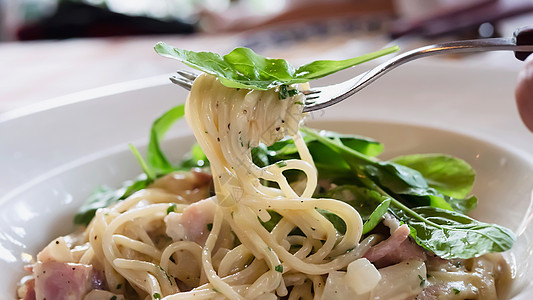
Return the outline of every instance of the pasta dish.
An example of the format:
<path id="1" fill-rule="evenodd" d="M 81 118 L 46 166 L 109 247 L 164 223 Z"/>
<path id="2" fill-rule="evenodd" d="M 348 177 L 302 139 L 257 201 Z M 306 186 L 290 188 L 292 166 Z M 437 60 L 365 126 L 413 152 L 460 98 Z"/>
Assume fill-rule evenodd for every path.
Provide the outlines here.
<path id="1" fill-rule="evenodd" d="M 81 225 L 78 231 L 52 240 L 27 267 L 28 275 L 22 279 L 17 291 L 18 299 L 168 299 L 362 299 L 504 299 L 512 275 L 500 252 L 510 249 L 515 237 L 507 228 L 477 221 L 464 214 L 474 208 L 477 199 L 469 194 L 474 173 L 464 161 L 445 155 L 421 155 L 400 157 L 392 161 L 382 161 L 376 157 L 382 146 L 377 142 L 366 138 L 314 130 L 303 126 L 305 115 L 302 111 L 305 100 L 302 92 L 309 87 L 304 81 L 259 88 L 228 86 L 225 79 L 208 72 L 197 76 L 184 106 L 175 107 L 154 123 L 146 162 L 136 149 L 131 149 L 145 171 L 141 177 L 118 190 L 104 189 L 97 191 L 76 217 L 76 222 Z M 188 159 L 176 167 L 166 160 L 158 144 L 168 127 L 184 115 L 197 141 Z M 454 166 L 456 172 L 434 169 L 430 173 L 425 165 Z M 455 186 L 440 184 L 452 180 Z"/>

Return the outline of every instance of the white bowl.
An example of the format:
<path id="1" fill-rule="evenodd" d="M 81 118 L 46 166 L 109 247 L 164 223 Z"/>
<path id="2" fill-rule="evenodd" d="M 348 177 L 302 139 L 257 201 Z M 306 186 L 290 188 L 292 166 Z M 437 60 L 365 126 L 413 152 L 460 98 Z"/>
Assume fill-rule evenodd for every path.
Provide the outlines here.
<path id="1" fill-rule="evenodd" d="M 77 209 L 95 187 L 104 184 L 114 187 L 142 172 L 126 145 L 132 143 L 144 151 L 151 122 L 164 111 L 174 105 L 184 101 L 185 92 L 159 79 L 139 87 L 139 82 L 110 89 L 99 90 L 54 101 L 61 104 L 28 113 L 23 111 L 0 117 L 0 164 L 3 173 L 0 188 L 0 293 L 9 299 L 15 296 L 16 283 L 23 274 L 22 253 L 34 255 L 53 238 L 73 230 L 72 219 Z M 474 190 L 479 199 L 479 205 L 473 216 L 483 221 L 497 223 L 508 227 L 519 234 L 518 241 L 506 256 L 515 267 L 514 272 L 518 278 L 513 285 L 513 299 L 529 299 L 533 291 L 528 279 L 533 275 L 533 257 L 529 255 L 533 245 L 533 230 L 527 227 L 531 218 L 531 193 L 533 189 L 533 157 L 518 146 L 532 144 L 521 125 L 514 111 L 508 109 L 501 95 L 492 92 L 490 109 L 481 106 L 480 111 L 487 111 L 486 117 L 471 116 L 466 108 L 478 107 L 477 103 L 465 98 L 458 111 L 445 107 L 440 110 L 441 102 L 420 106 L 420 90 L 413 99 L 406 97 L 398 108 L 398 95 L 407 95 L 399 81 L 399 77 L 384 78 L 380 84 L 397 89 L 390 91 L 377 87 L 361 94 L 358 102 L 349 102 L 310 116 L 310 126 L 370 136 L 384 143 L 386 150 L 382 157 L 387 158 L 401 154 L 438 152 L 451 154 L 467 160 L 478 173 Z M 458 67 L 416 65 L 403 72 L 412 77 L 420 76 L 421 71 L 439 71 L 440 82 L 428 82 L 425 93 L 436 98 L 450 96 L 462 91 L 443 90 L 443 84 L 456 80 Z M 177 160 L 188 150 L 194 139 L 184 122 L 180 121 L 170 134 L 164 146 L 171 159 Z M 498 109 L 503 119 L 495 122 L 491 118 L 493 109 Z M 500 123 L 514 131 L 504 137 Z M 494 77 L 499 78 L 511 75 L 494 72 Z M 443 92 L 437 97 L 432 92 L 439 89 Z M 342 74 L 330 80 L 342 80 Z M 472 125 L 472 117 L 477 123 L 478 129 Z"/>

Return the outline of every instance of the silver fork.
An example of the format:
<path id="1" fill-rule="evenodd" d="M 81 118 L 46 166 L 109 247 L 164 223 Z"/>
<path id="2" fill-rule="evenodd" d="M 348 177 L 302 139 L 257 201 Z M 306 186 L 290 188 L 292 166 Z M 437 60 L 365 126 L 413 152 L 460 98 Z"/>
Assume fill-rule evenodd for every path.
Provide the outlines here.
<path id="1" fill-rule="evenodd" d="M 440 43 L 415 49 L 399 55 L 355 77 L 340 83 L 321 87 L 316 87 L 302 93 L 306 96 L 303 111 L 308 112 L 328 107 L 337 103 L 353 95 L 393 69 L 410 61 L 424 57 L 441 54 L 493 51 L 504 50 L 514 51 L 517 59 L 524 60 L 527 56 L 533 52 L 533 27 L 518 29 L 512 38 L 496 38 L 456 41 Z M 187 71 L 179 70 L 177 74 L 169 77 L 172 82 L 190 90 L 197 75 Z"/>

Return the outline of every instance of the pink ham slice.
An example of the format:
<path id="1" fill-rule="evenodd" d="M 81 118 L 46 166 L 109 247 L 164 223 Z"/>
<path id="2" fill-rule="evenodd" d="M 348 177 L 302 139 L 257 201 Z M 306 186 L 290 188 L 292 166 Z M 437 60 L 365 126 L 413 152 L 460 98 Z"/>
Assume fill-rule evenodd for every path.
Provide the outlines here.
<path id="1" fill-rule="evenodd" d="M 89 265 L 71 263 L 51 262 L 37 262 L 33 268 L 35 280 L 35 299 L 39 300 L 48 299 L 61 300 L 82 299 L 91 290 L 95 288 L 102 288 L 102 280 L 98 277 L 102 276 L 98 272 L 94 272 L 93 267 Z"/>
<path id="2" fill-rule="evenodd" d="M 192 204 L 185 208 L 182 213 L 170 213 L 165 218 L 165 222 L 167 227 L 166 232 L 174 241 L 186 240 L 195 242 L 201 245 L 205 244 L 205 242 L 210 232 L 210 229 L 208 225 L 213 223 L 214 216 L 216 208 L 216 205 L 213 198 L 211 197 Z"/>
<path id="3" fill-rule="evenodd" d="M 363 256 L 380 268 L 399 263 L 408 260 L 419 260 L 424 261 L 426 260 L 426 256 L 422 248 L 409 240 L 408 237 L 410 233 L 409 227 L 405 224 L 400 226 L 393 232 L 389 238 L 381 242 L 367 251 Z"/>

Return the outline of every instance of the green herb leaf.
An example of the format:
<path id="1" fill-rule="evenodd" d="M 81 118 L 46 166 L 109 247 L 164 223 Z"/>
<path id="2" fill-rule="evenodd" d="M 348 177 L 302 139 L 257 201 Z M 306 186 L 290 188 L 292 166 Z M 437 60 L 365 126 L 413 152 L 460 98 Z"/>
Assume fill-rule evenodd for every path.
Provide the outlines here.
<path id="1" fill-rule="evenodd" d="M 317 211 L 325 217 L 328 221 L 332 223 L 336 230 L 341 234 L 345 234 L 346 232 L 346 224 L 342 218 L 335 214 L 326 210 L 321 209 L 317 209 Z"/>
<path id="2" fill-rule="evenodd" d="M 422 174 L 426 180 L 429 186 L 446 195 L 457 198 L 466 198 L 470 193 L 474 184 L 475 172 L 472 168 L 466 161 L 449 155 L 439 154 L 416 154 L 397 157 L 391 160 L 396 163 L 410 168 L 416 170 Z"/>
<path id="3" fill-rule="evenodd" d="M 350 167 L 344 160 L 340 154 L 318 141 L 312 136 L 301 132 L 302 136 L 308 147 L 321 177 L 330 179 L 333 178 L 344 177 L 349 178 L 353 177 L 351 171 Z M 299 155 L 292 139 L 285 139 L 275 143 L 267 148 L 263 143 L 257 147 L 252 149 L 252 158 L 255 164 L 261 167 L 284 160 L 293 159 L 298 159 Z M 343 144 L 352 149 L 367 155 L 373 156 L 379 154 L 383 149 L 383 145 L 372 139 L 355 135 L 340 134 L 328 131 L 323 131 L 323 134 L 339 139 Z M 289 182 L 299 177 L 293 175 L 290 171 L 286 173 Z"/>
<path id="4" fill-rule="evenodd" d="M 160 294 L 156 292 L 156 293 L 153 294 L 153 298 L 155 299 L 159 299 L 157 300 L 161 299 L 161 295 Z"/>
<path id="5" fill-rule="evenodd" d="M 330 198 L 340 200 L 345 202 L 349 204 L 357 210 L 364 221 L 368 221 L 371 217 L 371 216 L 377 208 L 383 201 L 387 200 L 387 198 L 382 196 L 379 192 L 363 187 L 352 185 L 342 185 L 329 190 L 323 197 Z"/>
<path id="6" fill-rule="evenodd" d="M 402 156 L 392 159 L 393 162 L 410 168 L 419 171 L 423 176 L 430 187 L 443 194 L 445 201 L 449 203 L 456 212 L 467 213 L 473 210 L 477 205 L 477 198 L 473 196 L 467 197 L 470 193 L 474 183 L 475 173 L 471 166 L 463 160 L 449 155 L 437 154 L 416 154 L 414 155 Z"/>
<path id="7" fill-rule="evenodd" d="M 501 252 L 510 249 L 515 239 L 514 234 L 508 229 L 498 225 L 482 223 L 455 211 L 450 210 L 451 206 L 445 199 L 450 199 L 429 186 L 420 172 L 395 163 L 378 161 L 377 159 L 366 156 L 345 146 L 336 139 L 327 138 L 312 130 L 304 128 L 305 133 L 315 136 L 317 140 L 339 153 L 350 166 L 359 183 L 380 193 L 383 197 L 380 202 L 390 199 L 389 211 L 395 215 L 400 221 L 405 223 L 411 228 L 411 235 L 418 244 L 445 259 L 454 258 L 471 258 L 491 252 Z"/>
<path id="8" fill-rule="evenodd" d="M 399 47 L 392 47 L 354 58 L 338 61 L 327 60 L 317 61 L 304 65 L 296 69 L 283 59 L 270 59 L 257 54 L 250 49 L 240 47 L 223 56 L 209 52 L 196 52 L 172 47 L 160 41 L 154 46 L 155 51 L 160 55 L 178 60 L 193 68 L 218 77 L 221 83 L 230 88 L 239 88 L 265 90 L 278 86 L 303 83 L 329 75 L 336 72 L 391 53 L 398 51 Z"/>
<path id="9" fill-rule="evenodd" d="M 324 145 L 338 153 L 344 162 L 348 164 L 352 171 L 360 176 L 367 177 L 372 180 L 375 184 L 389 193 L 401 197 L 402 200 L 407 202 L 412 206 L 422 206 L 429 205 L 445 209 L 452 210 L 452 206 L 444 199 L 443 195 L 439 194 L 435 189 L 429 187 L 423 176 L 417 171 L 401 165 L 386 161 L 381 161 L 365 155 L 346 146 L 336 137 L 325 136 L 322 132 L 319 133 L 308 128 L 301 128 L 305 133 L 313 136 Z"/>
<path id="10" fill-rule="evenodd" d="M 129 147 L 131 151 L 137 160 L 142 169 L 147 176 L 147 179 L 151 181 L 155 180 L 156 176 L 152 170 L 147 164 L 140 153 L 139 153 L 138 149 L 131 144 L 129 144 Z"/>
<path id="11" fill-rule="evenodd" d="M 298 94 L 298 90 L 294 88 L 290 89 L 289 86 L 285 85 L 281 85 L 279 89 L 279 93 L 278 96 L 280 100 L 284 100 L 284 99 L 296 96 Z"/>
<path id="12" fill-rule="evenodd" d="M 177 170 L 168 160 L 162 151 L 160 146 L 160 142 L 166 133 L 175 122 L 181 119 L 184 115 L 184 105 L 178 105 L 169 110 L 153 122 L 151 129 L 149 143 L 147 149 L 147 161 L 150 166 L 156 172 L 165 174 Z"/>
<path id="13" fill-rule="evenodd" d="M 459 213 L 438 208 L 425 206 L 427 207 L 417 207 L 410 210 L 406 209 L 395 209 L 394 213 L 400 220 L 408 225 L 416 233 L 411 235 L 418 244 L 434 253 L 440 257 L 445 259 L 458 258 L 466 259 L 479 256 L 491 252 L 502 252 L 510 249 L 516 238 L 512 231 L 504 227 L 494 224 L 489 224 L 481 222 Z"/>
<path id="14" fill-rule="evenodd" d="M 285 161 L 279 161 L 275 163 L 277 167 L 278 166 L 280 168 L 282 168 L 286 166 L 287 166 L 287 162 Z"/>
<path id="15" fill-rule="evenodd" d="M 176 204 L 175 203 L 171 203 L 167 209 L 167 215 L 171 213 L 171 212 L 175 212 L 177 208 Z"/>
<path id="16" fill-rule="evenodd" d="M 366 234 L 372 230 L 380 223 L 382 219 L 384 214 L 388 211 L 391 201 L 391 199 L 386 199 L 373 211 L 368 220 L 363 225 L 363 227 L 362 234 Z"/>
<path id="17" fill-rule="evenodd" d="M 179 168 L 180 169 L 188 170 L 192 168 L 201 167 L 208 167 L 210 164 L 206 156 L 199 145 L 198 144 L 194 144 L 191 149 L 190 153 L 188 154 L 188 158 L 187 158 L 180 163 Z"/>
<path id="18" fill-rule="evenodd" d="M 281 273 L 283 273 L 283 265 L 280 264 L 280 265 L 275 266 L 275 271 Z"/>
<path id="19" fill-rule="evenodd" d="M 151 182 L 144 173 L 137 177 L 135 181 L 128 181 L 124 182 L 121 188 L 115 190 L 105 186 L 101 186 L 94 190 L 83 205 L 79 209 L 74 218 L 74 224 L 79 225 L 88 225 L 93 218 L 97 209 L 107 207 L 119 201 L 128 197 L 135 192 L 147 187 Z"/>
<path id="20" fill-rule="evenodd" d="M 267 211 L 270 215 L 271 219 L 266 222 L 260 221 L 264 228 L 268 230 L 269 232 L 273 230 L 273 229 L 282 218 L 282 216 L 278 213 L 272 210 L 267 210 Z"/>

